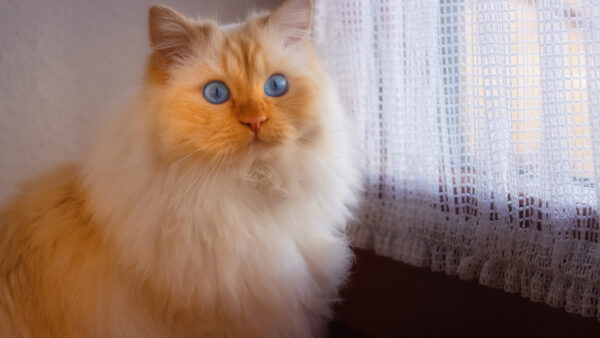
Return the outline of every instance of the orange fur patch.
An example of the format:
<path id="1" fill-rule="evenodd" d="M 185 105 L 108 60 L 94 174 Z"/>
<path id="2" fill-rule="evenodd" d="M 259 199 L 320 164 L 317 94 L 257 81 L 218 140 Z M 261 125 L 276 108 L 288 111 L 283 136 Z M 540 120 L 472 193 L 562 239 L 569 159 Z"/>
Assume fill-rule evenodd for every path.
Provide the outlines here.
<path id="1" fill-rule="evenodd" d="M 69 165 L 30 182 L 12 201 L 0 217 L 2 233 L 0 237 L 0 274 L 3 278 L 0 301 L 3 306 L 0 312 L 0 336 L 9 337 L 14 335 L 3 330 L 10 328 L 9 322 L 17 326 L 28 324 L 30 329 L 19 332 L 31 332 L 32 336 L 77 336 L 83 334 L 84 328 L 72 323 L 89 323 L 99 300 L 90 298 L 88 290 L 102 288 L 102 280 L 111 273 L 109 251 L 91 223 L 91 215 L 87 207 L 84 194 L 78 186 L 77 168 Z M 75 304 L 71 299 L 79 299 Z"/>

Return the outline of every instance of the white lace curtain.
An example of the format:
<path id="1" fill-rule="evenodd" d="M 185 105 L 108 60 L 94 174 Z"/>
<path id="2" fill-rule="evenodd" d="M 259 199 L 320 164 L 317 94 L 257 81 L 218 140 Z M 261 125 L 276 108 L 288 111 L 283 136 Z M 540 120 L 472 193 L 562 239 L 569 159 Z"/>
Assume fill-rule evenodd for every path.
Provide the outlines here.
<path id="1" fill-rule="evenodd" d="M 340 89 L 343 102 L 355 121 L 362 148 L 367 186 L 360 226 L 353 228 L 355 245 L 404 262 L 471 279 L 586 316 L 600 316 L 600 222 L 598 211 L 600 192 L 600 1 L 594 0 L 322 0 L 317 3 L 315 35 Z"/>

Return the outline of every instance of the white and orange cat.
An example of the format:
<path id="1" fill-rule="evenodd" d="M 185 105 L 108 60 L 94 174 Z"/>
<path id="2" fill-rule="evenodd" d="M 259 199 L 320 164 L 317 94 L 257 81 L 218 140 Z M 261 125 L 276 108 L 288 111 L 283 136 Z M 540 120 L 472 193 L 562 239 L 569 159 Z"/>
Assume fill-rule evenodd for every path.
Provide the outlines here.
<path id="1" fill-rule="evenodd" d="M 359 189 L 359 173 L 352 155 L 349 119 L 344 115 L 329 77 L 321 69 L 309 36 L 312 17 L 311 0 L 289 0 L 272 13 L 252 16 L 244 23 L 219 27 L 214 21 L 191 21 L 168 7 L 152 7 L 148 16 L 152 49 L 143 86 L 139 94 L 103 130 L 81 163 L 65 166 L 32 181 L 4 207 L 0 217 L 0 337 L 312 337 L 322 335 L 340 284 L 345 280 L 352 256 L 344 232 Z"/>

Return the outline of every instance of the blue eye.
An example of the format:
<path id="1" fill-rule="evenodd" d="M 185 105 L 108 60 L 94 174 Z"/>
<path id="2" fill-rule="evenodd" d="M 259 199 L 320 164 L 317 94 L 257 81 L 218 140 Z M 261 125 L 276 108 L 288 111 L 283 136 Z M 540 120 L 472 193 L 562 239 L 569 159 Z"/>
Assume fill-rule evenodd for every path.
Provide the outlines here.
<path id="1" fill-rule="evenodd" d="M 230 92 L 227 86 L 223 82 L 219 81 L 211 81 L 205 85 L 203 92 L 205 99 L 209 102 L 215 104 L 219 104 L 223 103 L 228 100 L 229 96 L 230 96 Z"/>
<path id="2" fill-rule="evenodd" d="M 288 86 L 288 82 L 285 76 L 278 74 L 274 74 L 268 78 L 265 84 L 264 89 L 265 94 L 269 96 L 276 97 L 280 96 L 286 93 Z"/>

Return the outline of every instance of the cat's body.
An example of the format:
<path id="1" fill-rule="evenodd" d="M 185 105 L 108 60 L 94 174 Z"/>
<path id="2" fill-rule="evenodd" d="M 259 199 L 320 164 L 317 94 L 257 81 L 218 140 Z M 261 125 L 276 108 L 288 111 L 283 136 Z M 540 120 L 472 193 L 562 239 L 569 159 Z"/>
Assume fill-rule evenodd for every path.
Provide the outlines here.
<path id="1" fill-rule="evenodd" d="M 292 0 L 269 17 L 252 17 L 247 24 L 219 32 L 213 23 L 193 24 L 165 8 L 156 8 L 151 12 L 150 27 L 155 52 L 150 63 L 147 82 L 141 93 L 106 126 L 83 163 L 67 166 L 31 182 L 5 207 L 0 219 L 0 337 L 311 337 L 320 333 L 330 315 L 330 306 L 346 276 L 351 255 L 344 233 L 350 206 L 356 202 L 358 175 L 351 154 L 347 123 L 328 77 L 321 71 L 308 43 L 298 34 L 298 22 L 287 34 L 285 30 L 291 16 L 305 10 L 311 1 Z M 231 99 L 215 106 L 203 100 L 196 81 L 224 79 L 231 91 Z M 259 96 L 257 86 L 273 73 L 284 73 L 291 83 L 287 93 L 279 97 Z M 266 116 L 249 130 L 256 113 Z M 272 38 L 283 43 L 269 47 Z"/>

